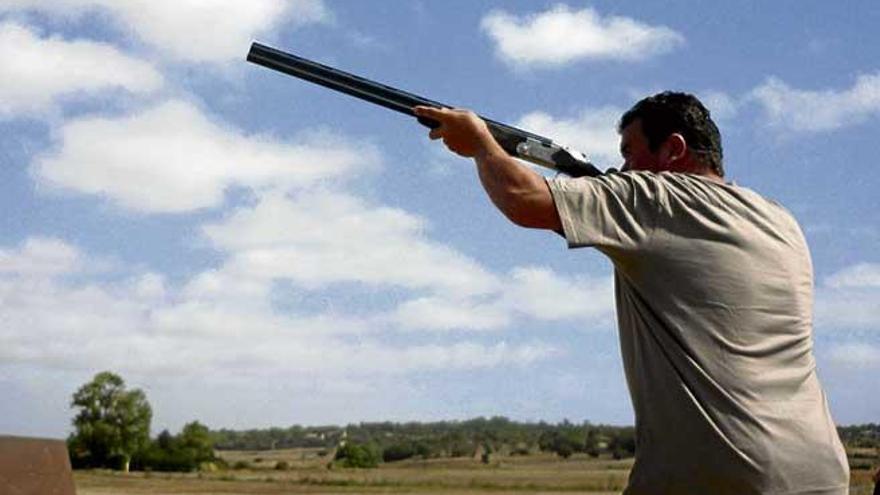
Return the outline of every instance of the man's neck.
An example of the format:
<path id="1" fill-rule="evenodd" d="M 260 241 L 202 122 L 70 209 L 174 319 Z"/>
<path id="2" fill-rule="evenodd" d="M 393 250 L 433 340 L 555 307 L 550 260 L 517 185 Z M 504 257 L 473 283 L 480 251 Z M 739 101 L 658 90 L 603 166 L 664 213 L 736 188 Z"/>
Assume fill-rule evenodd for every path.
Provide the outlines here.
<path id="1" fill-rule="evenodd" d="M 724 178 L 717 173 L 713 168 L 691 159 L 689 160 L 683 160 L 670 167 L 670 171 L 674 172 L 691 174 L 701 176 L 718 183 L 725 183 Z"/>
<path id="2" fill-rule="evenodd" d="M 726 182 L 723 177 L 718 175 L 717 173 L 710 169 L 706 170 L 705 169 L 699 172 L 689 172 L 698 175 L 699 175 L 713 181 L 718 183 L 722 183 L 722 184 Z"/>

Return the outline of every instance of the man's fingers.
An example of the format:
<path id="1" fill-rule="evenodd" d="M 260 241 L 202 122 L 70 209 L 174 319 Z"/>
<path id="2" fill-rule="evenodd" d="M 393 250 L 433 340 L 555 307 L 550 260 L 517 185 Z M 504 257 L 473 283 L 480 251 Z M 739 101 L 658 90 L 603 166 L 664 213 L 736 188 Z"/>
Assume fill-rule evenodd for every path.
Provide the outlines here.
<path id="1" fill-rule="evenodd" d="M 445 114 L 445 109 L 443 109 L 425 106 L 417 106 L 413 108 L 414 112 L 417 116 L 431 119 L 438 120 Z"/>

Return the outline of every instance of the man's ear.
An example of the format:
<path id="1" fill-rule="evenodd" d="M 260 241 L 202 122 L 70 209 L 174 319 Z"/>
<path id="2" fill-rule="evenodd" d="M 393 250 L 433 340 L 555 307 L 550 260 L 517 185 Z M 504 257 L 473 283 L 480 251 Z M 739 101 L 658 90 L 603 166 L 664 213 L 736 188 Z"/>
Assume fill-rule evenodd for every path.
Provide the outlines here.
<path id="1" fill-rule="evenodd" d="M 686 139 L 679 133 L 673 133 L 667 138 L 661 146 L 660 153 L 660 157 L 664 162 L 665 165 L 671 165 L 686 157 L 688 150 Z"/>

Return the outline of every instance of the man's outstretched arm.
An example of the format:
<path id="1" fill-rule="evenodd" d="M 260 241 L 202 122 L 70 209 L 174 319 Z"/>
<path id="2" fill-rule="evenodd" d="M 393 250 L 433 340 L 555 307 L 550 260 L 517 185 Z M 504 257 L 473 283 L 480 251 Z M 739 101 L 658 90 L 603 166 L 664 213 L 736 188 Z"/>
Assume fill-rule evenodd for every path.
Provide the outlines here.
<path id="1" fill-rule="evenodd" d="M 482 185 L 493 203 L 506 217 L 516 224 L 524 227 L 548 229 L 558 231 L 562 229 L 561 222 L 555 207 L 549 187 L 543 177 L 507 154 L 493 137 L 484 121 L 471 111 L 456 109 L 441 109 L 429 107 L 414 107 L 416 115 L 437 121 L 441 124 L 430 131 L 429 137 L 434 140 L 441 139 L 450 150 L 461 156 L 475 159 Z"/>

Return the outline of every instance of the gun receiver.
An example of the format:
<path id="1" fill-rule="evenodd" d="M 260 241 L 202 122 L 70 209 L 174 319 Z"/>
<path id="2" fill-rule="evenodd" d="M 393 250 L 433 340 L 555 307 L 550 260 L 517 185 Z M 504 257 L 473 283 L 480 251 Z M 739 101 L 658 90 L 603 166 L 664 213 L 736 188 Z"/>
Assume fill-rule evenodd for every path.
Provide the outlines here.
<path id="1" fill-rule="evenodd" d="M 288 53 L 254 42 L 247 56 L 248 61 L 370 102 L 416 118 L 412 107 L 419 106 L 429 106 L 439 108 L 453 108 L 449 105 L 434 101 Z M 512 156 L 576 177 L 602 175 L 601 171 L 591 164 L 581 153 L 556 144 L 550 139 L 498 122 L 483 118 L 493 135 L 505 151 Z M 416 117 L 421 124 L 432 128 L 438 125 L 436 121 Z"/>

